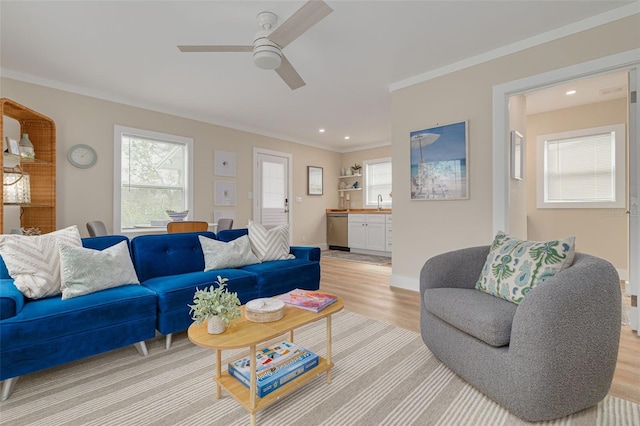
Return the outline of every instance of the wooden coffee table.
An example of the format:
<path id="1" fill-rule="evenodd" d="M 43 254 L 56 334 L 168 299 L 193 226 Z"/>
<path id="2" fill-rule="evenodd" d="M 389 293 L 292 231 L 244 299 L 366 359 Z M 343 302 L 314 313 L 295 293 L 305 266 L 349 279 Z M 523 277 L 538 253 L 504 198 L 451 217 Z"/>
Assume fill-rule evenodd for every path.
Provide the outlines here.
<path id="1" fill-rule="evenodd" d="M 246 319 L 243 305 L 241 319 L 234 321 L 223 334 L 213 335 L 208 334 L 206 322 L 200 325 L 192 324 L 188 330 L 188 337 L 195 344 L 203 348 L 216 349 L 216 373 L 214 379 L 216 383 L 216 398 L 221 399 L 223 389 L 236 399 L 250 414 L 251 425 L 256 425 L 256 413 L 274 403 L 279 399 L 315 378 L 322 373 L 326 372 L 327 383 L 331 383 L 331 369 L 333 365 L 331 358 L 331 316 L 343 309 L 344 303 L 339 296 L 337 301 L 320 312 L 316 313 L 298 308 L 285 306 L 285 314 L 283 318 L 277 321 L 265 323 L 250 322 Z M 256 345 L 266 342 L 289 332 L 289 341 L 294 342 L 294 330 L 326 317 L 326 358 L 319 357 L 319 362 L 317 366 L 261 398 L 256 395 L 257 385 L 257 378 L 255 362 L 251 371 L 250 390 L 226 372 L 222 373 L 222 350 L 242 348 L 248 347 L 251 361 L 256 359 Z"/>

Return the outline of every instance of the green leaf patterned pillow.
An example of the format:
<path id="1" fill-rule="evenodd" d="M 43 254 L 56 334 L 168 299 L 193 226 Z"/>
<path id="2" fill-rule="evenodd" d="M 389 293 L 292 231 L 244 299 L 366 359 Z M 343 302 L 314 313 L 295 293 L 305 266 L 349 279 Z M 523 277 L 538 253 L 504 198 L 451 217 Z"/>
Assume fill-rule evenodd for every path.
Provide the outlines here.
<path id="1" fill-rule="evenodd" d="M 575 237 L 569 237 L 565 239 L 541 242 L 520 240 L 499 231 L 492 244 L 484 266 L 475 288 L 479 290 L 500 298 L 519 304 L 530 290 L 558 272 L 570 266 L 573 262 L 575 254 Z"/>

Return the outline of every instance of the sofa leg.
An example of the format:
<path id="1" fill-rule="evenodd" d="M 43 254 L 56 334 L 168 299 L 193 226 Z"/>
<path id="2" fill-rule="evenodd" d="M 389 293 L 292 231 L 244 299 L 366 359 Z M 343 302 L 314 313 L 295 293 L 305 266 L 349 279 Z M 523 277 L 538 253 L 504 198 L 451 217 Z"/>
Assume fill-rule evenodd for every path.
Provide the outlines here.
<path id="1" fill-rule="evenodd" d="M 145 341 L 140 341 L 142 342 L 135 343 L 134 346 L 138 352 L 141 356 L 147 356 L 148 354 L 148 352 Z"/>
<path id="2" fill-rule="evenodd" d="M 8 399 L 12 393 L 15 386 L 19 378 L 19 376 L 15 377 L 3 380 L 2 393 L 1 400 L 4 401 Z"/>
<path id="3" fill-rule="evenodd" d="M 171 347 L 172 341 L 172 335 L 171 333 L 166 335 L 165 349 L 169 349 Z"/>

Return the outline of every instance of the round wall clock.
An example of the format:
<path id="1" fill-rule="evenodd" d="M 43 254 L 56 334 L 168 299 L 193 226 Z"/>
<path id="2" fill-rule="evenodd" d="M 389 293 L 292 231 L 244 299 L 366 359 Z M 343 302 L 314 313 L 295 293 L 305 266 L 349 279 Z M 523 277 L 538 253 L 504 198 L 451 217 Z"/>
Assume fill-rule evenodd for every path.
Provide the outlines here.
<path id="1" fill-rule="evenodd" d="M 97 154 L 95 150 L 91 147 L 87 145 L 83 144 L 77 144 L 68 149 L 67 155 L 69 162 L 74 166 L 80 168 L 89 168 L 96 164 L 97 158 Z"/>

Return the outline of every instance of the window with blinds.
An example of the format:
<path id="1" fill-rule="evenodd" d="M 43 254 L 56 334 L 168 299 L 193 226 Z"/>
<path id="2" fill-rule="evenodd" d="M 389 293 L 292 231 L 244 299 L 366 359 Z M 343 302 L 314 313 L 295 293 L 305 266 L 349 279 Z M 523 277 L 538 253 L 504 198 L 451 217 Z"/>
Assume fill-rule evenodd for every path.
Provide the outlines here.
<path id="1" fill-rule="evenodd" d="M 381 195 L 382 200 L 381 205 L 387 208 L 391 207 L 392 201 L 392 165 L 391 158 L 383 158 L 379 159 L 369 160 L 363 162 L 364 174 L 364 181 L 365 203 L 365 207 L 377 207 L 378 203 L 378 196 Z"/>
<path id="2" fill-rule="evenodd" d="M 115 133 L 116 153 L 116 189 L 114 198 L 114 229 L 121 231 L 168 220 L 166 210 L 182 211 L 190 209 L 192 188 L 191 165 L 192 139 L 135 129 L 116 126 Z"/>
<path id="3" fill-rule="evenodd" d="M 538 137 L 538 208 L 602 208 L 625 207 L 625 126 L 623 124 Z"/>

